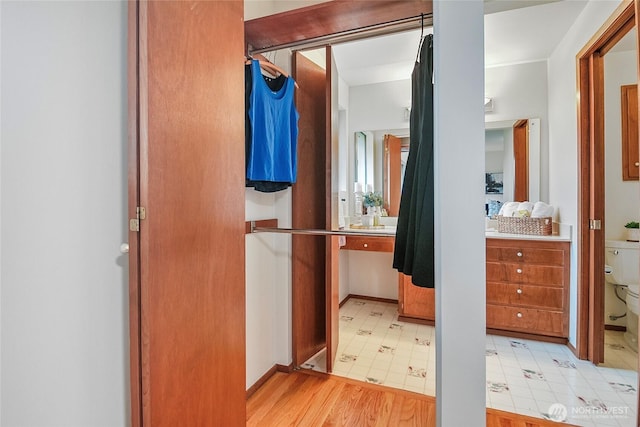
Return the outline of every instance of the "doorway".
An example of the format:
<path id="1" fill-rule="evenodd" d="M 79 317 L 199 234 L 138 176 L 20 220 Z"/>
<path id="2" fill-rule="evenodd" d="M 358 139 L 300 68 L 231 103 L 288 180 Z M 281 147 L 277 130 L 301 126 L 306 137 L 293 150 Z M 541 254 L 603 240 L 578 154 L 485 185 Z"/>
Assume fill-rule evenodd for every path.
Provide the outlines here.
<path id="1" fill-rule="evenodd" d="M 578 87 L 580 95 L 578 106 L 579 179 L 578 270 L 578 316 L 577 355 L 582 359 L 587 359 L 596 364 L 604 362 L 604 325 L 605 319 L 604 300 L 605 232 L 604 227 L 605 209 L 605 130 L 604 57 L 627 33 L 637 26 L 634 2 L 630 1 L 623 3 L 613 14 L 605 24 L 578 54 Z M 636 39 L 636 62 L 638 48 Z"/>

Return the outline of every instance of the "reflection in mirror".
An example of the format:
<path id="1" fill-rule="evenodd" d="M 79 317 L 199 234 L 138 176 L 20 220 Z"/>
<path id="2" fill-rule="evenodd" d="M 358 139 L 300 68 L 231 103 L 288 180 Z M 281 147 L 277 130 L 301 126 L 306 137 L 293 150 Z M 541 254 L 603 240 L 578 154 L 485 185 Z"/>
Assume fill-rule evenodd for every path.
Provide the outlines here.
<path id="1" fill-rule="evenodd" d="M 409 149 L 409 137 L 400 137 L 386 133 L 383 138 L 384 161 L 383 166 L 383 191 L 384 207 L 389 216 L 398 216 L 401 192 Z"/>
<path id="2" fill-rule="evenodd" d="M 374 135 L 370 132 L 366 132 L 360 131 L 355 133 L 354 139 L 355 143 L 354 151 L 355 165 L 355 182 L 353 188 L 359 187 L 365 192 L 373 191 L 374 187 Z"/>
<path id="3" fill-rule="evenodd" d="M 494 216 L 497 212 L 490 208 L 507 201 L 540 201 L 540 118 L 529 118 L 496 122 L 487 122 L 485 128 L 485 169 L 486 185 L 485 210 L 488 216 Z M 502 186 L 496 186 L 497 179 L 502 181 Z"/>
<path id="4" fill-rule="evenodd" d="M 485 152 L 486 178 L 493 182 L 498 178 L 502 184 L 499 189 L 492 183 L 491 189 L 486 191 L 485 208 L 487 215 L 490 202 L 540 200 L 540 118 L 527 118 L 485 123 Z M 404 171 L 409 149 L 409 129 L 387 129 L 383 130 L 356 132 L 355 139 L 356 160 L 355 161 L 357 182 L 369 183 L 375 192 L 382 188 L 385 209 L 389 216 L 396 217 L 398 213 Z M 361 174 L 361 169 L 358 165 L 366 162 L 366 168 L 362 166 L 362 171 L 366 171 L 366 179 Z M 364 139 L 372 144 L 363 145 L 358 139 Z M 360 150 L 369 154 L 360 159 Z M 368 186 L 362 185 L 364 192 Z M 360 133 L 366 137 L 360 138 Z"/>

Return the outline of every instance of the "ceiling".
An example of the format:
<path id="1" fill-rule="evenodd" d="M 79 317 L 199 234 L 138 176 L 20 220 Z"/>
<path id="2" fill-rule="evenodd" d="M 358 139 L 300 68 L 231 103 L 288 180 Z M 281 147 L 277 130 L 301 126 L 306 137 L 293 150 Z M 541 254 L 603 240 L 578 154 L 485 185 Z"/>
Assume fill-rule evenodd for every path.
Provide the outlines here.
<path id="1" fill-rule="evenodd" d="M 486 12 L 494 12 L 485 14 L 485 63 L 487 67 L 546 60 L 550 55 L 587 4 L 587 0 L 566 0 L 550 2 L 546 0 L 530 1 L 486 0 L 485 5 Z M 420 30 L 413 31 L 342 44 L 334 46 L 334 54 L 341 78 L 350 86 L 363 85 L 410 78 L 420 39 Z M 634 50 L 634 37 L 630 35 L 618 44 L 617 50 Z M 430 28 L 424 32 L 431 32 Z"/>

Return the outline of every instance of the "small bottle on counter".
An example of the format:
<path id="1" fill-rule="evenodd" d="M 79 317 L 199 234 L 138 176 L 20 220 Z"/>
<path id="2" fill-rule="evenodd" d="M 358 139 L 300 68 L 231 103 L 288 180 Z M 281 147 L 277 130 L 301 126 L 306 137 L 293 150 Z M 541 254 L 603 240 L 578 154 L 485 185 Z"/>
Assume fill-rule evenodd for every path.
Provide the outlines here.
<path id="1" fill-rule="evenodd" d="M 363 209 L 363 199 L 362 184 L 357 182 L 354 185 L 354 216 L 359 223 L 361 220 Z"/>

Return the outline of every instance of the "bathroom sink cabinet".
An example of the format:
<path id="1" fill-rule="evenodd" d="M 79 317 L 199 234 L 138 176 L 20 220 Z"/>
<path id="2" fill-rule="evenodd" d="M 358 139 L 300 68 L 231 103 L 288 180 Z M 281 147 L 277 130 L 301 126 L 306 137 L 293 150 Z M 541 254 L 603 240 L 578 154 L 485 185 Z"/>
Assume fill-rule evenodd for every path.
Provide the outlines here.
<path id="1" fill-rule="evenodd" d="M 380 252 L 393 252 L 395 237 L 391 236 L 385 237 L 347 236 L 346 239 L 346 244 L 340 249 L 353 250 L 358 250 Z"/>
<path id="2" fill-rule="evenodd" d="M 568 303 L 570 248 L 570 242 L 535 239 L 501 239 L 487 238 L 486 243 L 486 293 L 487 331 L 495 334 L 510 335 L 555 341 L 564 341 L 568 336 Z M 434 289 L 422 288 L 412 285 L 410 276 L 399 275 L 399 316 L 400 320 L 432 324 L 435 320 L 435 308 Z"/>
<path id="3" fill-rule="evenodd" d="M 492 332 L 517 332 L 548 337 L 563 338 L 568 337 L 568 302 L 570 247 L 569 242 L 531 239 L 487 239 L 486 243 L 487 329 Z"/>
<path id="4" fill-rule="evenodd" d="M 519 239 L 501 238 L 486 238 L 486 315 L 487 331 L 491 333 L 560 342 L 564 342 L 568 336 L 569 306 L 569 294 L 570 242 L 552 239 L 528 238 Z M 410 275 L 398 274 L 398 308 L 399 320 L 418 323 L 433 324 L 435 320 L 435 289 L 417 287 L 412 284 Z M 393 237 L 383 238 L 354 237 L 348 236 L 342 249 L 393 252 Z"/>

